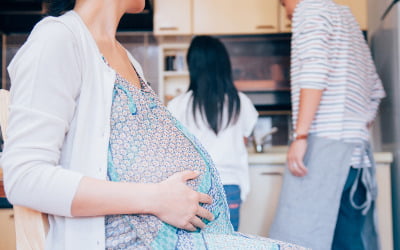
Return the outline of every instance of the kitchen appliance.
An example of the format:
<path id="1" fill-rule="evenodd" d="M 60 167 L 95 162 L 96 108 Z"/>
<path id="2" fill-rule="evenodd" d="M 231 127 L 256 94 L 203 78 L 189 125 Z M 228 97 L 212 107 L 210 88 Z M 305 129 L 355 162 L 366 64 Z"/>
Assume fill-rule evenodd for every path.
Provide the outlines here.
<path id="1" fill-rule="evenodd" d="M 268 35 L 242 36 L 223 36 L 219 37 L 226 47 L 230 56 L 232 67 L 232 71 L 235 85 L 239 91 L 243 92 L 248 96 L 259 111 L 288 111 L 291 109 L 290 86 L 290 35 L 284 34 L 280 34 L 275 36 Z"/>
<path id="2" fill-rule="evenodd" d="M 392 180 L 393 211 L 394 239 L 394 249 L 400 249 L 400 153 L 400 5 L 397 0 L 369 0 L 368 26 L 369 24 L 368 33 L 372 52 L 378 73 L 382 80 L 387 96 L 382 102 L 380 109 L 380 130 L 376 131 L 375 136 L 374 139 L 381 137 L 379 150 L 392 152 L 394 156 L 394 161 L 391 172 Z"/>

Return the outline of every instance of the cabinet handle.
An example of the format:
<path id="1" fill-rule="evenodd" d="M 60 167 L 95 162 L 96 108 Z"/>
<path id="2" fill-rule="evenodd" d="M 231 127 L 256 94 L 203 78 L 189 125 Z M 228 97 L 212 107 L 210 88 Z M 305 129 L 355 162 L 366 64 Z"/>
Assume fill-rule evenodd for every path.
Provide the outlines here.
<path id="1" fill-rule="evenodd" d="M 256 25 L 256 29 L 273 29 L 276 27 L 272 25 L 258 25 L 257 27 Z"/>
<path id="2" fill-rule="evenodd" d="M 14 219 L 14 214 L 10 214 L 9 218 L 12 219 Z"/>
<path id="3" fill-rule="evenodd" d="M 286 24 L 286 28 L 291 28 L 292 26 L 292 24 Z"/>
<path id="4" fill-rule="evenodd" d="M 279 172 L 263 172 L 259 175 L 270 176 L 282 176 L 283 174 Z"/>
<path id="5" fill-rule="evenodd" d="M 176 27 L 160 27 L 159 29 L 162 31 L 175 31 L 179 29 Z"/>

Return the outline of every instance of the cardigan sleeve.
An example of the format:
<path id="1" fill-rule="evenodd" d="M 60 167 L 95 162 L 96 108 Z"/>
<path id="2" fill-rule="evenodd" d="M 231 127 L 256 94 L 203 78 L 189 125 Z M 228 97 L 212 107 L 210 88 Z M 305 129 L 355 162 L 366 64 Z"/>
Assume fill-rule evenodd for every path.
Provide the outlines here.
<path id="1" fill-rule="evenodd" d="M 9 121 L 4 151 L 0 164 L 4 171 L 5 190 L 8 198 L 12 204 L 26 206 L 46 213 L 63 216 L 71 216 L 71 204 L 82 177 L 81 174 L 65 169 L 59 165 L 61 150 L 72 119 L 74 115 L 81 84 L 81 67 L 74 36 L 64 24 L 48 18 L 37 25 L 26 42 L 17 54 L 8 68 L 11 80 L 11 93 Z"/>

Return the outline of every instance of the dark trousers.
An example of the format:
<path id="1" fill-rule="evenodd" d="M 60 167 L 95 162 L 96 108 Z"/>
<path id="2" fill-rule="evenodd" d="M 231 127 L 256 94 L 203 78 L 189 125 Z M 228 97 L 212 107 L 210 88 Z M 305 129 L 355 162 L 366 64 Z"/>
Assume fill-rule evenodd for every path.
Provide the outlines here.
<path id="1" fill-rule="evenodd" d="M 366 220 L 366 216 L 362 215 L 361 210 L 358 210 L 353 207 L 350 202 L 350 191 L 353 184 L 357 177 L 358 169 L 351 168 L 343 190 L 341 200 L 338 217 L 333 239 L 332 248 L 334 250 L 363 250 L 365 249 L 362 238 L 362 229 Z M 366 190 L 364 186 L 361 182 L 361 180 L 359 180 L 356 192 L 355 191 L 354 201 L 357 205 L 361 205 L 365 201 L 366 197 Z M 361 173 L 359 177 L 361 179 Z"/>
<path id="2" fill-rule="evenodd" d="M 241 204 L 241 200 L 240 196 L 241 194 L 240 187 L 237 185 L 223 185 L 227 198 L 227 202 L 229 207 L 230 215 L 230 220 L 232 224 L 235 231 L 238 231 L 239 223 L 240 208 Z"/>

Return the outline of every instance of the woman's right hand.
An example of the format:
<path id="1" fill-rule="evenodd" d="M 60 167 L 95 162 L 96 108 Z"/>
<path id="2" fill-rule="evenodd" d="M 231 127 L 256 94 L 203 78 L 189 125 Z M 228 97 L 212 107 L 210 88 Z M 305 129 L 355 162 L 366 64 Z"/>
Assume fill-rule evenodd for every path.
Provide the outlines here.
<path id="1" fill-rule="evenodd" d="M 155 199 L 152 203 L 152 213 L 163 221 L 178 228 L 184 229 L 190 231 L 195 231 L 199 228 L 204 228 L 206 224 L 200 219 L 203 218 L 212 221 L 214 218 L 213 214 L 201 206 L 200 203 L 212 204 L 212 200 L 210 196 L 203 193 L 197 192 L 192 189 L 187 185 L 187 181 L 198 177 L 200 173 L 195 171 L 184 171 L 175 174 L 157 185 Z"/>

